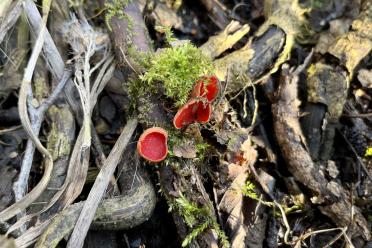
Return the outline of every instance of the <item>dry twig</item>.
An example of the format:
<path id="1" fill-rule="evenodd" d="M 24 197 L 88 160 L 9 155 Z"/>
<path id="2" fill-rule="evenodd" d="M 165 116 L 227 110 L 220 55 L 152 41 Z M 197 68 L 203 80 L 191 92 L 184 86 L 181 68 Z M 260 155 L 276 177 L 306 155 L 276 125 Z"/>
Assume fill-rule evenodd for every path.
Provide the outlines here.
<path id="1" fill-rule="evenodd" d="M 19 18 L 22 12 L 22 1 L 17 1 L 13 8 L 12 9 L 2 21 L 0 12 L 0 43 L 2 42 L 7 32 L 12 28 Z"/>
<path id="2" fill-rule="evenodd" d="M 136 127 L 138 122 L 135 118 L 131 120 L 129 120 L 126 126 L 123 130 L 115 145 L 111 151 L 108 157 L 105 161 L 103 166 L 100 171 L 84 205 L 76 224 L 67 246 L 73 248 L 78 247 L 82 247 L 87 233 L 89 229 L 91 223 L 93 219 L 97 208 L 99 204 L 108 185 L 110 179 L 113 174 L 122 155 Z"/>
<path id="3" fill-rule="evenodd" d="M 41 28 L 32 53 L 25 71 L 21 86 L 18 105 L 20 117 L 23 126 L 38 150 L 46 157 L 45 169 L 45 173 L 37 186 L 26 196 L 0 213 L 0 221 L 6 221 L 26 208 L 39 197 L 44 190 L 48 183 L 53 166 L 53 160 L 51 155 L 47 149 L 43 146 L 33 130 L 27 111 L 27 100 L 31 90 L 31 82 L 34 69 L 38 58 L 44 43 L 44 35 L 48 14 L 50 9 L 51 1 L 44 1 L 43 10 L 43 19 L 41 24 Z"/>

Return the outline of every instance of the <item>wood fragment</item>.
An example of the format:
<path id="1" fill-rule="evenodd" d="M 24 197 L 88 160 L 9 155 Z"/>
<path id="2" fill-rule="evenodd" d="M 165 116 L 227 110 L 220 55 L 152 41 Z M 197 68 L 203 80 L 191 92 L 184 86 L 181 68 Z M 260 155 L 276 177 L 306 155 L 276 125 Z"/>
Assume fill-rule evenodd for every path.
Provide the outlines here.
<path id="1" fill-rule="evenodd" d="M 8 31 L 12 28 L 19 18 L 22 13 L 22 1 L 18 1 L 14 4 L 13 4 L 12 8 L 8 13 L 5 18 L 2 18 L 2 17 L 1 9 L 0 11 L 0 42 L 1 44 L 3 40 Z M 2 4 L 8 1 L 9 3 L 9 0 L 5 0 L 7 1 L 0 3 Z M 3 7 L 1 6 L 0 6 L 0 9 Z"/>
<path id="2" fill-rule="evenodd" d="M 99 203 L 100 202 L 107 187 L 110 179 L 113 174 L 122 155 L 134 131 L 137 126 L 138 121 L 135 119 L 133 119 L 128 121 L 126 126 L 122 132 L 106 160 L 97 177 L 95 182 L 92 187 L 87 199 L 80 214 L 72 234 L 66 247 L 74 247 L 78 248 L 83 246 L 85 237 L 89 229 L 90 224 L 92 221 Z"/>
<path id="3" fill-rule="evenodd" d="M 338 226 L 345 227 L 349 227 L 349 230 L 354 230 L 353 235 L 362 235 L 364 239 L 368 240 L 371 236 L 367 222 L 359 209 L 351 204 L 347 193 L 340 184 L 334 181 L 328 181 L 312 160 L 305 145 L 306 142 L 302 133 L 298 119 L 299 113 L 299 101 L 297 97 L 297 88 L 299 73 L 304 69 L 303 65 L 294 72 L 290 72 L 288 68 L 284 68 L 284 79 L 280 86 L 278 94 L 278 102 L 272 105 L 272 110 L 274 117 L 274 125 L 276 137 L 289 170 L 297 180 L 310 189 L 313 193 L 313 202 L 320 205 L 319 207 L 323 213 L 331 218 Z M 304 64 L 306 66 L 310 60 L 309 56 Z M 353 215 L 351 215 L 351 209 L 355 209 Z"/>

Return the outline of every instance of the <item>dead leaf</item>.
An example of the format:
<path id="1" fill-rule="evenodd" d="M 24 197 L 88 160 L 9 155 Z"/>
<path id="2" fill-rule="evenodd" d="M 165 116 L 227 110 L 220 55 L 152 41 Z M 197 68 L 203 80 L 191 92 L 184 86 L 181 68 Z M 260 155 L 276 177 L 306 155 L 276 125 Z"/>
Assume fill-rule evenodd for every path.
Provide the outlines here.
<path id="1" fill-rule="evenodd" d="M 231 247 L 243 248 L 246 247 L 261 247 L 263 238 L 265 237 L 265 229 L 267 216 L 263 218 L 254 215 L 255 210 L 258 202 L 254 200 L 250 200 L 249 202 L 245 201 L 242 193 L 242 189 L 245 183 L 247 176 L 246 172 L 238 175 L 224 195 L 219 205 L 220 210 L 228 215 L 226 226 L 231 232 L 230 236 L 231 238 Z"/>
<path id="2" fill-rule="evenodd" d="M 372 88 L 372 70 L 362 69 L 361 69 L 358 74 L 358 79 L 360 83 L 361 83 L 364 88 L 368 88 L 368 89 Z"/>
<path id="3" fill-rule="evenodd" d="M 196 152 L 195 145 L 191 144 L 180 144 L 182 145 L 177 145 L 173 146 L 173 152 L 175 156 L 185 158 L 196 158 Z"/>
<path id="4" fill-rule="evenodd" d="M 238 203 L 239 204 L 242 200 L 243 196 L 242 191 L 243 186 L 244 186 L 247 175 L 245 174 L 240 174 L 233 182 L 229 188 L 225 193 L 220 202 L 219 207 L 222 211 L 228 214 L 231 214 L 234 208 L 236 208 Z"/>
<path id="5" fill-rule="evenodd" d="M 247 168 L 244 166 L 238 165 L 234 163 L 231 163 L 227 166 L 228 170 L 228 178 L 232 181 L 234 181 L 238 176 L 246 173 L 247 172 Z"/>
<path id="6" fill-rule="evenodd" d="M 246 161 L 247 164 L 251 164 L 255 162 L 257 158 L 258 154 L 255 148 L 255 146 L 254 148 L 250 139 L 248 139 L 242 143 L 240 150 L 243 152 L 243 156 Z"/>

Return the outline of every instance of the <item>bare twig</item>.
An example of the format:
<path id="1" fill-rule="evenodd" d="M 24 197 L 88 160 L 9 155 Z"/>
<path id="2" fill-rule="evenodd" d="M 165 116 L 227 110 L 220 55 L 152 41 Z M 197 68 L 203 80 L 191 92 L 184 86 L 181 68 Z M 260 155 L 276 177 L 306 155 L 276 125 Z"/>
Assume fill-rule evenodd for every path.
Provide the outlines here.
<path id="1" fill-rule="evenodd" d="M 353 118 L 368 118 L 372 117 L 372 113 L 370 113 L 372 112 L 368 113 L 352 114 L 346 114 L 342 115 L 342 117 Z"/>
<path id="2" fill-rule="evenodd" d="M 346 232 L 347 231 L 347 227 L 342 228 L 340 227 L 336 228 L 325 229 L 313 231 L 306 233 L 296 240 L 295 242 L 300 245 L 300 242 L 302 242 L 311 236 L 314 235 L 322 233 L 337 231 L 341 231 L 340 234 L 344 236 L 345 240 L 348 244 L 350 248 L 354 248 L 354 246 L 351 241 Z M 341 236 L 337 235 L 337 239 L 334 239 L 332 242 L 325 246 L 323 247 L 330 247 L 332 243 L 333 243 Z"/>
<path id="3" fill-rule="evenodd" d="M 33 141 L 29 140 L 27 144 L 26 148 L 21 167 L 21 170 L 17 180 L 14 184 L 13 188 L 15 196 L 16 201 L 20 200 L 25 194 L 27 190 L 27 184 L 30 171 L 33 159 L 35 148 Z M 69 79 L 71 75 L 71 71 L 66 71 L 63 77 L 49 98 L 41 104 L 39 108 L 32 110 L 33 121 L 31 125 L 35 135 L 38 135 L 40 130 L 41 124 L 44 118 L 45 113 L 47 110 L 53 103 L 61 92 L 66 83 Z"/>
<path id="4" fill-rule="evenodd" d="M 109 181 L 115 170 L 123 152 L 129 141 L 136 127 L 138 122 L 135 118 L 131 120 L 129 120 L 126 126 L 122 132 L 116 143 L 105 162 L 104 165 L 100 171 L 84 205 L 69 241 L 67 247 L 71 247 L 75 248 L 82 247 L 91 222 L 93 220 L 95 213 L 100 201 L 102 198 L 106 188 L 107 188 Z"/>
<path id="5" fill-rule="evenodd" d="M 43 49 L 43 54 L 50 71 L 53 75 L 53 77 L 58 79 L 62 78 L 64 71 L 65 65 L 61 56 L 59 53 L 57 48 L 49 32 L 46 29 L 44 35 L 45 43 Z M 26 15 L 32 30 L 35 33 L 39 33 L 41 28 L 40 25 L 42 19 L 38 10 L 35 4 L 32 0 L 24 0 L 24 11 Z"/>
<path id="6" fill-rule="evenodd" d="M 20 124 L 19 126 L 15 126 L 10 128 L 0 130 L 0 135 L 1 135 L 12 132 L 16 131 L 22 128 L 22 127 Z"/>
<path id="7" fill-rule="evenodd" d="M 19 18 L 22 12 L 22 1 L 17 1 L 17 2 L 12 9 L 7 15 L 5 19 L 2 22 L 1 17 L 1 13 L 0 16 L 0 43 L 2 42 L 7 32 L 12 28 Z"/>
<path id="8" fill-rule="evenodd" d="M 26 68 L 20 89 L 18 105 L 21 121 L 24 128 L 37 148 L 46 158 L 45 173 L 40 181 L 28 195 L 6 209 L 0 213 L 0 221 L 6 221 L 26 208 L 39 197 L 47 185 L 48 183 L 53 166 L 53 160 L 51 155 L 47 149 L 43 146 L 38 138 L 35 134 L 31 125 L 27 110 L 27 100 L 28 96 L 31 91 L 31 83 L 33 72 L 35 68 L 37 60 L 44 44 L 44 34 L 46 27 L 47 18 L 50 10 L 51 1 L 44 1 L 43 12 L 43 18 L 41 24 L 41 28 L 32 53 Z"/>

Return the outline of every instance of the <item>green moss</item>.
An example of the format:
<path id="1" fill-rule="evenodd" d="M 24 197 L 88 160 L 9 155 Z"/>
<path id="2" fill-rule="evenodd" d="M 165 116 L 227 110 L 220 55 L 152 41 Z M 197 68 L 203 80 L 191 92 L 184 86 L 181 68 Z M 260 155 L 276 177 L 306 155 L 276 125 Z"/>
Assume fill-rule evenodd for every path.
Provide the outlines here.
<path id="1" fill-rule="evenodd" d="M 168 131 L 168 144 L 170 155 L 170 156 L 174 156 L 173 151 L 173 147 L 181 144 L 184 142 L 185 138 L 184 134 L 179 130 L 173 128 L 173 129 L 166 130 Z"/>
<path id="2" fill-rule="evenodd" d="M 203 75 L 211 73 L 212 69 L 211 62 L 208 58 L 204 56 L 198 48 L 187 42 L 179 46 L 164 49 L 160 52 L 154 55 L 154 56 L 150 62 L 149 67 L 146 73 L 139 78 L 146 84 L 145 87 L 150 88 L 158 88 L 155 83 L 161 83 L 163 87 L 165 95 L 173 100 L 174 100 L 176 106 L 181 106 L 186 103 L 195 81 Z"/>
<path id="3" fill-rule="evenodd" d="M 372 157 L 372 147 L 368 147 L 366 150 L 365 155 L 365 157 Z"/>
<path id="4" fill-rule="evenodd" d="M 186 103 L 189 98 L 190 93 L 195 82 L 199 78 L 204 75 L 212 73 L 212 62 L 196 47 L 188 42 L 184 42 L 179 45 L 167 48 L 161 49 L 156 53 L 145 53 L 137 50 L 134 44 L 129 44 L 127 48 L 127 52 L 131 65 L 139 75 L 139 80 L 133 80 L 129 86 L 129 92 L 134 102 L 141 97 L 149 93 L 158 93 L 163 94 L 174 102 L 177 107 L 181 106 Z M 164 33 L 168 44 L 176 41 L 170 28 L 163 26 L 158 26 L 162 33 Z M 145 74 L 141 74 L 144 70 Z"/>
<path id="5" fill-rule="evenodd" d="M 203 162 L 207 156 L 208 154 L 208 149 L 209 151 L 211 147 L 212 146 L 205 142 L 201 142 L 203 143 L 197 143 L 195 146 L 198 160 L 201 162 Z"/>
<path id="6" fill-rule="evenodd" d="M 131 66 L 132 66 L 136 69 L 134 70 L 141 72 L 142 70 L 150 67 L 150 61 L 152 57 L 153 54 L 150 52 L 145 52 L 138 50 L 135 44 L 129 43 L 128 41 L 127 49 L 127 53 L 130 60 Z"/>
<path id="7" fill-rule="evenodd" d="M 322 0 L 310 0 L 310 6 L 313 8 L 320 9 L 326 7 L 324 6 L 330 2 L 323 0 Z"/>
<path id="8" fill-rule="evenodd" d="M 190 245 L 198 236 L 208 229 L 213 229 L 215 230 L 220 241 L 221 247 L 225 248 L 230 247 L 228 240 L 225 234 L 221 229 L 219 225 L 211 212 L 205 207 L 199 207 L 196 203 L 192 202 L 188 199 L 180 192 L 180 196 L 173 201 L 169 206 L 171 211 L 177 211 L 191 230 L 189 234 L 185 238 L 182 243 L 182 247 L 186 247 Z"/>
<path id="9" fill-rule="evenodd" d="M 165 35 L 165 39 L 168 44 L 170 44 L 172 42 L 176 41 L 177 39 L 175 38 L 170 26 L 160 25 L 160 24 L 155 26 L 155 30 L 160 33 L 163 33 Z"/>
<path id="10" fill-rule="evenodd" d="M 126 15 L 124 11 L 125 7 L 129 4 L 130 0 L 112 0 L 110 1 L 106 1 L 105 6 L 107 10 L 106 17 L 105 15 L 105 20 L 107 27 L 111 30 L 110 22 L 111 18 L 115 16 L 119 18 L 120 19 L 127 19 L 128 21 L 128 27 L 132 27 L 133 25 L 133 21 Z"/>

